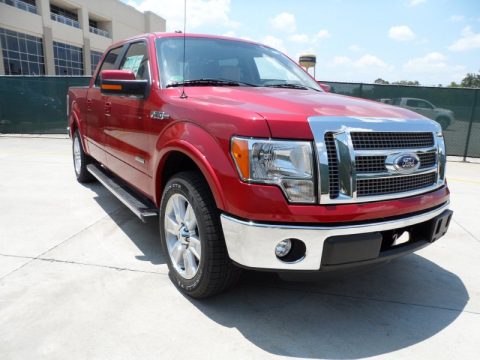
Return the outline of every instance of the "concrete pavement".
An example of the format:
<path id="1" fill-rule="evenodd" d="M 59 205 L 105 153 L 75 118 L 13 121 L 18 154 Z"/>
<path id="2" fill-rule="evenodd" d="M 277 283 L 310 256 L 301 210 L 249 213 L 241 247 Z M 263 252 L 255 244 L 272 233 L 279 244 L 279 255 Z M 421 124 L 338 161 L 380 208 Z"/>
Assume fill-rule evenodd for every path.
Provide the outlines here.
<path id="1" fill-rule="evenodd" d="M 476 217 L 480 210 L 480 165 L 449 162 L 448 173 L 455 215 L 449 233 L 435 244 L 417 253 L 380 267 L 324 277 L 315 282 L 285 282 L 270 274 L 247 272 L 234 290 L 211 299 L 199 301 L 182 296 L 169 280 L 165 259 L 158 242 L 156 221 L 143 224 L 99 184 L 84 186 L 75 182 L 70 153 L 70 141 L 66 139 L 0 137 L 0 359 L 152 359 L 191 358 L 197 359 L 350 358 L 383 357 L 397 359 L 426 358 L 447 359 L 476 359 L 480 353 L 480 227 Z"/>

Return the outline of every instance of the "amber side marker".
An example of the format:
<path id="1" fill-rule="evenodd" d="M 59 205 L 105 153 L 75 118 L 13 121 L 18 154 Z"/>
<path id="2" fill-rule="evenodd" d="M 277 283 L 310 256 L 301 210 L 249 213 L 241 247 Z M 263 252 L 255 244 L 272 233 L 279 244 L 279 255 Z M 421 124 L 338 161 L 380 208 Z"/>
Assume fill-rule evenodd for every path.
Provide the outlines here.
<path id="1" fill-rule="evenodd" d="M 101 87 L 102 89 L 107 90 L 122 90 L 122 85 L 116 84 L 102 84 Z"/>
<path id="2" fill-rule="evenodd" d="M 231 151 L 238 168 L 244 180 L 245 179 L 249 179 L 250 177 L 249 154 L 248 141 L 244 139 L 233 138 Z"/>

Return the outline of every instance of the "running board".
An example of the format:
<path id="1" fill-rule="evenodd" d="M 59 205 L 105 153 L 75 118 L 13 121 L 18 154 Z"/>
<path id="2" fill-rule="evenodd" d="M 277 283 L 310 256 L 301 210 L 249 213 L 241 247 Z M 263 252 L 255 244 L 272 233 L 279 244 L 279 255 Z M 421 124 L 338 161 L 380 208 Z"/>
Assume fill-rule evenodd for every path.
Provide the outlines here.
<path id="1" fill-rule="evenodd" d="M 86 166 L 89 173 L 90 173 L 126 206 L 138 217 L 144 222 L 146 222 L 146 217 L 158 216 L 158 209 L 155 208 L 154 204 L 147 199 L 142 198 L 139 194 L 138 196 L 118 179 L 112 175 L 104 171 L 100 166 L 94 164 L 90 164 Z"/>

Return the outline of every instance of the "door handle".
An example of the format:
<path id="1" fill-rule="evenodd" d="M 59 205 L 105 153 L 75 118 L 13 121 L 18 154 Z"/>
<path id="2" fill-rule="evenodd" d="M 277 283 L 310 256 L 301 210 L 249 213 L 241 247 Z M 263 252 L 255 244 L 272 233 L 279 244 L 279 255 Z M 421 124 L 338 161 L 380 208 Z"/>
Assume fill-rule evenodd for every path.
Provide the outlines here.
<path id="1" fill-rule="evenodd" d="M 111 102 L 105 102 L 105 115 L 107 116 L 111 116 L 111 108 L 112 110 Z"/>

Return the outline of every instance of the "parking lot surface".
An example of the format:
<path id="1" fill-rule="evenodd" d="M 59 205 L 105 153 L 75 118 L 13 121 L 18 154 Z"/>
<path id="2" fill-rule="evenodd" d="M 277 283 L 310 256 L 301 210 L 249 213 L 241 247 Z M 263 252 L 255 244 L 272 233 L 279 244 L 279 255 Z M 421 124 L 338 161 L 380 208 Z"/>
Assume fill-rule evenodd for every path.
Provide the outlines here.
<path id="1" fill-rule="evenodd" d="M 71 161 L 70 140 L 63 138 L 29 138 L 1 136 L 0 143 L 0 359 L 192 359 L 349 358 L 384 357 L 395 359 L 431 358 L 440 359 L 478 359 L 480 352 L 480 185 L 480 165 L 449 161 L 448 172 L 454 217 L 448 234 L 430 247 L 386 265 L 325 276 L 313 282 L 285 282 L 273 274 L 252 272 L 245 273 L 238 286 L 226 294 L 200 301 L 183 296 L 169 280 L 167 268 L 157 235 L 157 220 L 144 224 L 98 183 L 85 186 L 76 182 Z"/>

